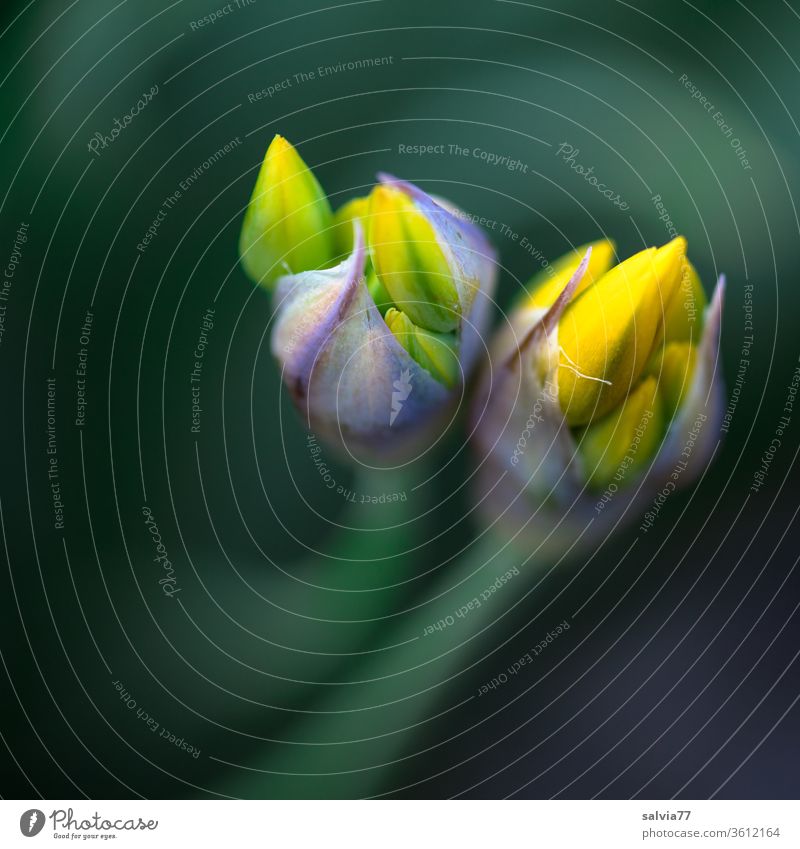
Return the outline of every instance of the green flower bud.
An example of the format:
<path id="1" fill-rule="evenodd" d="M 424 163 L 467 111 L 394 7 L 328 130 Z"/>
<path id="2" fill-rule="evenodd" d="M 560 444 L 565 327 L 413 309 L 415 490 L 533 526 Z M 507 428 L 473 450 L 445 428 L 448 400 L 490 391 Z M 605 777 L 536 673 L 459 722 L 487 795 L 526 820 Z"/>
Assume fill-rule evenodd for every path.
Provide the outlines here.
<path id="1" fill-rule="evenodd" d="M 445 259 L 449 282 L 457 279 L 454 289 L 474 287 L 476 293 L 458 303 L 470 305 L 452 331 L 438 331 L 418 324 L 396 301 L 385 281 L 396 278 L 391 265 L 384 267 L 385 275 L 378 274 L 367 254 L 363 232 L 364 212 L 357 202 L 343 206 L 337 214 L 338 239 L 348 226 L 352 228 L 352 253 L 335 266 L 282 276 L 275 290 L 276 314 L 270 343 L 287 388 L 304 421 L 321 439 L 350 456 L 372 461 L 410 457 L 430 444 L 452 420 L 451 411 L 461 398 L 461 384 L 486 348 L 483 335 L 488 325 L 497 271 L 496 255 L 481 231 L 413 186 L 394 180 L 390 190 L 405 195 L 416 208 L 414 215 L 428 219 L 426 238 L 436 240 Z M 418 236 L 426 222 L 416 222 L 413 229 Z M 424 315 L 425 303 L 417 305 Z M 434 313 L 440 305 L 430 304 Z"/>
<path id="2" fill-rule="evenodd" d="M 241 262 L 248 276 L 255 282 L 268 288 L 283 274 L 326 267 L 334 260 L 333 215 L 327 197 L 316 179 L 292 145 L 277 134 L 269 147 L 259 173 L 250 203 L 245 216 L 239 243 Z"/>
<path id="3" fill-rule="evenodd" d="M 383 285 L 395 304 L 419 327 L 438 332 L 448 332 L 458 328 L 468 305 L 462 301 L 462 289 L 445 247 L 439 240 L 432 221 L 418 205 L 414 197 L 400 187 L 383 183 L 377 185 L 370 194 L 368 241 L 372 264 Z"/>

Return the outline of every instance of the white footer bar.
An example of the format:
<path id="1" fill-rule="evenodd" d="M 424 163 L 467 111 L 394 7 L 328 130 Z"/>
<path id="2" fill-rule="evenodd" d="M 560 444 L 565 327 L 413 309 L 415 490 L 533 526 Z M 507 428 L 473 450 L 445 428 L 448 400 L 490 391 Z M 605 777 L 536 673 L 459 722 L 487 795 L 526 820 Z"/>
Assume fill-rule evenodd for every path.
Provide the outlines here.
<path id="1" fill-rule="evenodd" d="M 5 801 L 0 801 L 0 846 L 81 844 L 152 847 L 290 847 L 324 847 L 330 849 L 416 849 L 420 847 L 451 847 L 455 849 L 505 849 L 513 847 L 579 847 L 583 849 L 622 849 L 635 846 L 729 847 L 800 848 L 800 806 L 797 802 L 755 801 L 449 801 Z"/>

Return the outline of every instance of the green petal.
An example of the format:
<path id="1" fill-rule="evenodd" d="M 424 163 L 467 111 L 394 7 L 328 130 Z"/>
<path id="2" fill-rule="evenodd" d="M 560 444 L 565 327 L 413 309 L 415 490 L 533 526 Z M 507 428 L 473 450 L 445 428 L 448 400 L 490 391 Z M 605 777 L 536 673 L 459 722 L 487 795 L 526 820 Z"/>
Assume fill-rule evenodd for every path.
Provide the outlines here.
<path id="1" fill-rule="evenodd" d="M 399 342 L 417 363 L 425 369 L 435 378 L 448 387 L 456 386 L 460 378 L 460 369 L 458 359 L 458 341 L 455 333 L 440 333 L 428 331 L 415 325 L 407 315 L 398 309 L 391 308 L 386 312 L 385 322 Z"/>
<path id="2" fill-rule="evenodd" d="M 373 269 L 370 269 L 367 275 L 367 287 L 373 299 L 381 314 L 385 316 L 387 310 L 394 305 L 390 295 L 388 293 Z"/>
<path id="3" fill-rule="evenodd" d="M 664 400 L 666 420 L 670 420 L 684 399 L 685 394 L 691 383 L 696 363 L 696 347 L 688 342 L 673 342 L 661 346 L 654 352 L 645 370 L 646 375 L 652 375 L 658 381 L 659 391 Z"/>
<path id="4" fill-rule="evenodd" d="M 371 193 L 369 213 L 369 247 L 373 266 L 383 285 L 396 305 L 418 326 L 439 333 L 455 330 L 459 325 L 461 318 L 461 306 L 458 293 L 447 258 L 439 244 L 432 224 L 405 192 L 391 185 L 377 185 Z"/>

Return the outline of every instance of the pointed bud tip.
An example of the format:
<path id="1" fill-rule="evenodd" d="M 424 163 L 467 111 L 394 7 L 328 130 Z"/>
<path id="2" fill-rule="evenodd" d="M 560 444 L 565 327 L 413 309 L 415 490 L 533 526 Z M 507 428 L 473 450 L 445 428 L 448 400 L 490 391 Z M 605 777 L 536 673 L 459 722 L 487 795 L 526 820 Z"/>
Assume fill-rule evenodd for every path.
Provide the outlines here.
<path id="1" fill-rule="evenodd" d="M 383 183 L 376 183 L 372 190 L 367 206 L 371 214 L 392 213 L 403 211 L 415 211 L 412 197 L 397 184 Z"/>
<path id="2" fill-rule="evenodd" d="M 276 153 L 286 149 L 293 149 L 293 145 L 286 140 L 282 135 L 276 133 L 273 138 L 269 146 L 268 150 L 272 150 Z"/>
<path id="3" fill-rule="evenodd" d="M 662 287 L 666 284 L 666 295 L 670 297 L 673 288 L 680 284 L 687 251 L 687 240 L 682 236 L 678 236 L 664 246 L 656 249 L 655 258 L 655 263 L 659 273 L 660 283 Z"/>
<path id="4" fill-rule="evenodd" d="M 685 257 L 687 251 L 688 245 L 687 239 L 683 236 L 677 236 L 669 242 L 658 249 L 660 253 L 669 254 L 671 255 Z"/>
<path id="5" fill-rule="evenodd" d="M 274 169 L 289 170 L 297 171 L 306 170 L 307 166 L 300 156 L 295 147 L 284 137 L 277 133 L 273 138 L 268 147 L 264 159 L 264 163 L 269 166 L 275 177 Z"/>

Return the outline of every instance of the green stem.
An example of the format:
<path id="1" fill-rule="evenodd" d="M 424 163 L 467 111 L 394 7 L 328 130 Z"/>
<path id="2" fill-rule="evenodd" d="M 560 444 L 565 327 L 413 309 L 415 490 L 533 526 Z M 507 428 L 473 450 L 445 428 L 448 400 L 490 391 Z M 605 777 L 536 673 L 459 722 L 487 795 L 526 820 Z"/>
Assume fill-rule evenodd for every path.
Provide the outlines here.
<path id="1" fill-rule="evenodd" d="M 498 540 L 485 538 L 458 561 L 447 565 L 428 601 L 400 619 L 385 643 L 397 648 L 367 657 L 353 667 L 347 683 L 332 689 L 314 707 L 321 712 L 294 722 L 284 743 L 269 745 L 244 773 L 237 769 L 238 775 L 226 792 L 252 798 L 350 798 L 372 795 L 385 789 L 397 772 L 397 761 L 412 750 L 414 741 L 419 739 L 419 725 L 452 705 L 447 697 L 455 680 L 480 658 L 485 634 L 509 606 L 509 596 L 518 597 L 521 592 L 515 582 L 523 580 L 516 556 L 507 548 L 498 557 Z M 446 624 L 438 628 L 432 627 L 441 620 Z"/>
<path id="2" fill-rule="evenodd" d="M 340 679 L 348 665 L 371 648 L 376 631 L 386 627 L 386 618 L 403 609 L 416 586 L 413 560 L 397 556 L 414 536 L 409 530 L 422 505 L 410 493 L 415 480 L 403 473 L 363 473 L 354 480 L 352 492 L 370 494 L 382 492 L 405 493 L 406 500 L 384 505 L 358 502 L 349 504 L 340 519 L 343 526 L 327 541 L 318 543 L 325 555 L 312 554 L 305 560 L 275 569 L 241 570 L 252 590 L 225 575 L 213 586 L 214 597 L 223 610 L 232 611 L 236 620 L 248 624 L 259 637 L 242 639 L 241 631 L 233 632 L 226 640 L 236 657 L 267 674 L 259 676 L 257 687 L 233 687 L 237 690 L 247 690 L 248 698 L 276 707 L 259 721 L 259 730 L 269 737 L 279 725 L 297 716 L 291 713 L 315 695 L 323 684 Z"/>

